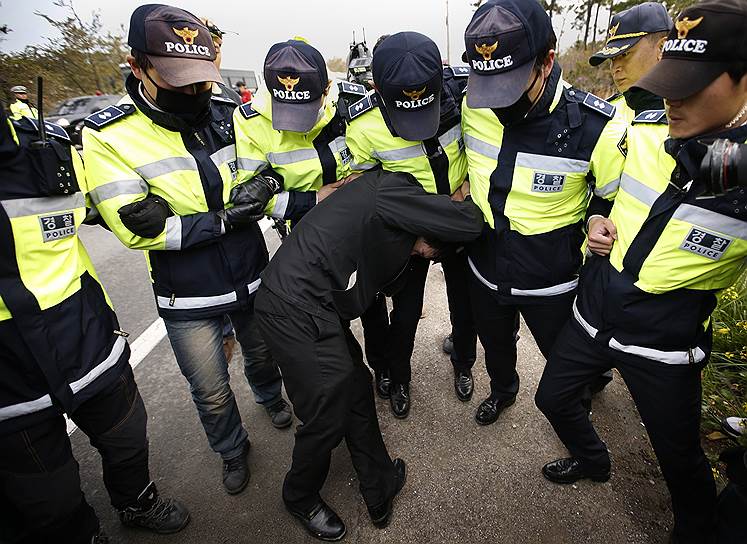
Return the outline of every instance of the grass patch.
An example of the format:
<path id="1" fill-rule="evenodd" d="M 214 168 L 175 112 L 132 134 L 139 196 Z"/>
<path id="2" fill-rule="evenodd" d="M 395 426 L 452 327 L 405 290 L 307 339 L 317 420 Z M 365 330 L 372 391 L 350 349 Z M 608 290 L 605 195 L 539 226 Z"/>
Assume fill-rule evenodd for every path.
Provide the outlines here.
<path id="1" fill-rule="evenodd" d="M 747 417 L 747 272 L 732 286 L 719 295 L 719 303 L 712 318 L 714 344 L 710 362 L 705 368 L 702 375 L 703 397 L 702 429 L 706 439 L 706 450 L 712 462 L 717 477 L 722 480 L 715 463 L 721 450 L 734 444 L 729 440 L 721 439 L 710 433 L 719 432 L 722 418 L 732 416 Z M 743 446 L 747 446 L 747 436 L 742 435 L 740 442 Z"/>

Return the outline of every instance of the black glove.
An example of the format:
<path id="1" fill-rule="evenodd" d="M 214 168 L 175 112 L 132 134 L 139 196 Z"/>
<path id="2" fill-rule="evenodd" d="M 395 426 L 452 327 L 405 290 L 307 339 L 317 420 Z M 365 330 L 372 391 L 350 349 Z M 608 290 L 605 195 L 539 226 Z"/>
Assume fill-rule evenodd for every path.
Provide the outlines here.
<path id="1" fill-rule="evenodd" d="M 268 169 L 257 175 L 249 181 L 241 184 L 234 188 L 231 193 L 231 201 L 234 207 L 220 211 L 218 215 L 224 223 L 227 230 L 257 222 L 264 216 L 264 211 L 272 196 L 282 191 L 282 177 L 273 171 Z"/>
<path id="2" fill-rule="evenodd" d="M 263 211 L 272 197 L 272 196 L 282 191 L 283 185 L 282 177 L 270 170 L 265 170 L 247 182 L 240 184 L 231 191 L 231 202 L 235 205 L 253 204 Z"/>
<path id="3" fill-rule="evenodd" d="M 161 197 L 154 195 L 148 195 L 146 198 L 140 201 L 123 206 L 118 211 L 121 220 L 125 227 L 133 233 L 141 237 L 148 238 L 155 238 L 164 231 L 166 219 L 170 216 L 174 215 L 170 209 L 167 202 Z"/>
<path id="4" fill-rule="evenodd" d="M 242 204 L 226 209 L 217 212 L 217 216 L 221 219 L 227 231 L 256 223 L 264 217 L 264 207 L 259 208 L 254 204 Z"/>

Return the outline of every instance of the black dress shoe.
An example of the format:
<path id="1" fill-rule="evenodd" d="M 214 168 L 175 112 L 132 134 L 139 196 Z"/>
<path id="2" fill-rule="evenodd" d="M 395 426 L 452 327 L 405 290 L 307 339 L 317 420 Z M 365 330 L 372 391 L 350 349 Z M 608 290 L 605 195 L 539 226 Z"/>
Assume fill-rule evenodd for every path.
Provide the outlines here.
<path id="1" fill-rule="evenodd" d="M 339 541 L 346 535 L 346 528 L 344 523 L 339 517 L 324 501 L 320 500 L 320 502 L 308 511 L 305 512 L 294 509 L 286 505 L 289 512 L 300 521 L 303 526 L 311 536 L 324 541 Z"/>
<path id="2" fill-rule="evenodd" d="M 223 461 L 223 483 L 226 490 L 229 494 L 237 494 L 244 490 L 248 483 L 250 478 L 250 471 L 248 465 L 247 458 L 250 448 L 250 444 L 247 439 L 241 454 L 233 458 Z"/>
<path id="3" fill-rule="evenodd" d="M 376 392 L 379 397 L 383 399 L 390 399 L 390 392 L 391 382 L 388 371 L 375 371 Z"/>
<path id="4" fill-rule="evenodd" d="M 580 459 L 571 457 L 572 458 L 562 458 L 547 464 L 543 467 L 542 471 L 545 478 L 555 483 L 566 484 L 571 484 L 582 479 L 590 479 L 596 482 L 605 482 L 609 480 L 610 476 L 610 469 L 597 469 L 599 468 L 592 469 L 586 468 Z"/>
<path id="5" fill-rule="evenodd" d="M 396 481 L 395 490 L 391 497 L 383 503 L 375 507 L 369 507 L 368 509 L 373 525 L 379 528 L 383 528 L 388 525 L 391 517 L 393 506 L 393 501 L 403 487 L 406 481 L 407 475 L 406 463 L 401 459 L 397 458 L 393 462 L 396 473 Z"/>
<path id="6" fill-rule="evenodd" d="M 390 406 L 395 417 L 402 420 L 408 416 L 410 408 L 409 384 L 398 384 L 392 383 L 390 387 Z"/>
<path id="7" fill-rule="evenodd" d="M 445 354 L 450 355 L 452 354 L 453 350 L 453 337 L 451 333 L 446 337 L 444 339 L 442 345 L 442 349 Z"/>
<path id="8" fill-rule="evenodd" d="M 495 422 L 498 418 L 501 412 L 506 408 L 514 404 L 515 400 L 515 397 L 496 399 L 489 397 L 483 401 L 478 408 L 475 415 L 475 421 L 480 425 L 489 425 Z"/>
<path id="9" fill-rule="evenodd" d="M 465 402 L 469 401 L 473 395 L 474 387 L 473 378 L 470 370 L 464 371 L 455 371 L 454 378 L 454 386 L 456 394 L 459 400 Z"/>

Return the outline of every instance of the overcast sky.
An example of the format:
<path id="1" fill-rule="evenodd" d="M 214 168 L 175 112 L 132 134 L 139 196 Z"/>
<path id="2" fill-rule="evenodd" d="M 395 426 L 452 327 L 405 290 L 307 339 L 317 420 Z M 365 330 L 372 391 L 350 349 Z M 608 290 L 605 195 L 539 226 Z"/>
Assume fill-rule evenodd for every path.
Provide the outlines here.
<path id="1" fill-rule="evenodd" d="M 446 12 L 446 0 L 271 0 L 267 1 L 190 0 L 173 3 L 198 15 L 210 17 L 222 30 L 238 33 L 225 35 L 223 50 L 223 68 L 261 70 L 265 55 L 270 45 L 297 35 L 304 36 L 328 58 L 347 55 L 353 29 L 359 41 L 364 27 L 369 45 L 373 46 L 379 35 L 407 30 L 417 31 L 426 34 L 436 42 L 444 59 L 447 55 L 445 16 Z M 33 13 L 37 11 L 54 16 L 63 14 L 63 10 L 55 7 L 52 0 L 0 0 L 0 24 L 6 24 L 13 30 L 0 45 L 3 51 L 16 51 L 54 35 L 48 23 Z M 75 0 L 75 7 L 81 17 L 88 20 L 93 10 L 99 10 L 105 28 L 115 30 L 121 26 L 128 27 L 130 15 L 136 6 L 151 2 L 134 0 Z M 449 0 L 451 61 L 457 65 L 463 48 L 463 32 L 473 12 L 469 0 Z M 570 45 L 576 37 L 576 32 L 571 30 L 569 21 L 556 19 L 554 23 L 561 42 L 559 46 Z"/>

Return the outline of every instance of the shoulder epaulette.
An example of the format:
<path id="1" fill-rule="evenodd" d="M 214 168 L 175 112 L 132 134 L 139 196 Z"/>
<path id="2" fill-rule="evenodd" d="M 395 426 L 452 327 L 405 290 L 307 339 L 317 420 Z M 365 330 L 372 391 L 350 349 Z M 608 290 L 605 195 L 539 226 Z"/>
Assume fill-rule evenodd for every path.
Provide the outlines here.
<path id="1" fill-rule="evenodd" d="M 459 78 L 465 78 L 469 76 L 470 70 L 469 66 L 452 66 L 446 68 L 450 68 L 452 72 L 454 77 Z"/>
<path id="2" fill-rule="evenodd" d="M 667 124 L 666 111 L 664 110 L 646 110 L 636 115 L 636 116 L 633 120 L 632 124 L 639 124 L 643 123 L 654 124 Z"/>
<path id="3" fill-rule="evenodd" d="M 39 128 L 38 120 L 30 117 L 23 117 L 19 119 L 11 121 L 15 129 L 24 132 L 38 134 Z M 44 124 L 47 136 L 53 136 L 66 142 L 70 142 L 69 136 L 63 127 L 51 122 L 45 121 Z"/>
<path id="4" fill-rule="evenodd" d="M 583 99 L 582 103 L 589 108 L 602 114 L 609 118 L 614 117 L 616 107 L 608 102 L 590 93 L 586 93 L 586 95 Z M 580 91 L 576 91 L 577 94 Z"/>
<path id="5" fill-rule="evenodd" d="M 367 94 L 362 98 L 349 106 L 343 116 L 348 122 L 352 121 L 367 112 L 378 106 L 378 100 L 375 94 Z"/>
<path id="6" fill-rule="evenodd" d="M 244 118 L 249 119 L 259 115 L 259 112 L 258 112 L 252 108 L 252 102 L 247 103 L 243 104 L 238 108 Z"/>
<path id="7" fill-rule="evenodd" d="M 129 104 L 123 104 L 121 105 L 113 105 L 96 112 L 84 119 L 85 126 L 92 128 L 96 130 L 100 130 L 104 127 L 136 111 L 135 105 Z"/>
<path id="8" fill-rule="evenodd" d="M 360 97 L 366 96 L 367 91 L 366 87 L 363 85 L 343 80 L 338 80 L 338 88 L 340 93 L 350 95 L 354 95 Z"/>

